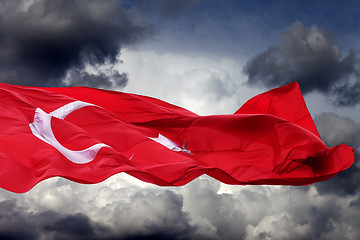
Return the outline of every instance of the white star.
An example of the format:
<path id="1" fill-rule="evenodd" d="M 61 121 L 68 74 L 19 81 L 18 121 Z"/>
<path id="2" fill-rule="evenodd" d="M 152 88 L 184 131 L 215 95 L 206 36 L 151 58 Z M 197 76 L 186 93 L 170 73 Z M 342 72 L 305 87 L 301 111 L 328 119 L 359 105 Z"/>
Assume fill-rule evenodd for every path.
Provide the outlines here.
<path id="1" fill-rule="evenodd" d="M 192 154 L 191 151 L 186 149 L 186 145 L 185 142 L 183 148 L 181 147 L 173 141 L 168 138 L 164 136 L 159 133 L 158 137 L 157 138 L 153 138 L 149 137 L 151 139 L 159 143 L 164 146 L 173 151 L 182 152 L 189 153 L 187 154 Z"/>

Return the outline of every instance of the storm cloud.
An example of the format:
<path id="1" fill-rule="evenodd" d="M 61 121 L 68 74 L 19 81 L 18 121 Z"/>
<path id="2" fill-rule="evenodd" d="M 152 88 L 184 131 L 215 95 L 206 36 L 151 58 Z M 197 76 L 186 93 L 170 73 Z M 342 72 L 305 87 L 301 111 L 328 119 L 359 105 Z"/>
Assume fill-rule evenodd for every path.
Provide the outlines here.
<path id="1" fill-rule="evenodd" d="M 0 239 L 30 239 L 28 240 L 44 239 L 68 240 L 75 239 L 185 239 L 189 239 L 192 234 L 198 229 L 196 226 L 191 226 L 189 214 L 183 211 L 183 196 L 167 190 L 158 193 L 146 192 L 148 193 L 133 192 L 129 202 L 119 201 L 115 200 L 115 204 L 111 204 L 102 208 L 93 208 L 93 211 L 98 211 L 105 216 L 110 213 L 109 218 L 106 224 L 93 220 L 85 213 L 76 212 L 74 213 L 63 213 L 52 210 L 44 210 L 37 212 L 33 212 L 27 207 L 23 206 L 15 199 L 10 199 L 0 202 Z M 113 190 L 112 194 L 118 193 Z"/>
<path id="2" fill-rule="evenodd" d="M 358 161 L 360 158 L 359 152 L 360 148 L 360 126 L 350 119 L 333 113 L 328 112 L 326 113 L 322 113 L 314 119 L 315 121 L 320 135 L 325 143 L 330 147 L 343 143 L 347 144 L 355 149 L 355 164 L 350 168 L 342 172 L 336 177 L 323 182 L 320 182 L 316 184 L 318 191 L 323 194 L 336 194 L 340 196 L 359 194 L 360 190 L 359 181 L 360 183 L 360 166 Z"/>
<path id="3" fill-rule="evenodd" d="M 79 184 L 63 180 L 57 185 L 55 180 L 42 183 L 55 190 L 67 191 L 73 198 L 58 202 L 58 209 L 51 207 L 51 199 L 56 199 L 59 191 L 51 191 L 43 194 L 34 188 L 35 192 L 22 197 L 18 195 L 0 202 L 0 237 L 11 239 L 144 239 L 305 239 L 358 239 L 360 232 L 357 227 L 359 223 L 359 193 L 352 195 L 343 196 L 326 192 L 320 193 L 316 186 L 304 187 L 238 186 L 228 186 L 208 177 L 201 177 L 181 188 L 138 187 L 134 185 L 130 188 L 119 188 L 118 184 L 127 178 L 121 177 L 115 177 L 107 183 L 85 187 Z M 47 202 L 36 199 L 47 197 Z M 132 180 L 128 176 L 129 184 Z M 71 205 L 73 201 L 75 206 Z"/>
<path id="4" fill-rule="evenodd" d="M 333 102 L 338 105 L 354 105 L 360 102 L 360 76 L 358 67 L 359 59 L 355 52 L 351 50 L 344 56 L 335 36 L 329 32 L 315 25 L 308 28 L 303 25 L 300 21 L 296 21 L 292 26 L 283 33 L 283 40 L 280 45 L 271 46 L 266 50 L 247 62 L 243 70 L 248 77 L 247 83 L 251 85 L 263 85 L 267 87 L 274 87 L 286 84 L 290 82 L 297 81 L 300 85 L 303 92 L 306 93 L 315 90 L 325 93 L 331 96 Z"/>
<path id="5" fill-rule="evenodd" d="M 97 88 L 110 89 L 114 89 L 126 86 L 128 79 L 128 73 L 120 73 L 119 71 L 115 70 L 108 71 L 104 73 L 99 71 L 96 74 L 90 73 L 76 69 L 72 69 L 68 70 L 62 83 L 63 85 L 71 87 L 72 86 L 88 86 Z"/>
<path id="6" fill-rule="evenodd" d="M 121 5 L 121 1 L 110 0 L 105 3 L 98 1 L 37 0 L 35 1 L 0 1 L 0 81 L 14 84 L 40 86 L 64 86 L 83 85 L 108 88 L 115 87 L 124 87 L 127 82 L 127 75 L 119 72 L 116 68 L 109 72 L 97 72 L 87 73 L 85 68 L 91 67 L 98 69 L 103 64 L 114 65 L 121 62 L 118 58 L 122 46 L 143 40 L 152 34 L 152 27 L 135 25 Z M 70 81 L 63 83 L 64 77 L 71 75 Z"/>

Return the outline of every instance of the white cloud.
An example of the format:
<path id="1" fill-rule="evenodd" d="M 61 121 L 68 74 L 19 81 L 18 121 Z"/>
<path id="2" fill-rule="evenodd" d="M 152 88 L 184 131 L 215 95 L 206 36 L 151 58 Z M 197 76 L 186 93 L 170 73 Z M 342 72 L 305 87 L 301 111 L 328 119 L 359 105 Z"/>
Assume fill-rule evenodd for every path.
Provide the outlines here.
<path id="1" fill-rule="evenodd" d="M 156 97 L 169 102 L 183 107 L 202 115 L 213 114 L 223 114 L 232 113 L 238 109 L 245 101 L 260 91 L 257 89 L 252 89 L 244 88 L 243 84 L 246 80 L 242 72 L 242 62 L 229 58 L 219 56 L 217 59 L 212 59 L 205 56 L 193 56 L 169 53 L 162 54 L 154 51 L 144 50 L 137 50 L 123 49 L 121 57 L 125 62 L 118 67 L 123 71 L 129 73 L 129 82 L 124 91 Z"/>
<path id="2" fill-rule="evenodd" d="M 50 215 L 45 211 L 55 211 L 57 217 L 66 216 L 78 217 L 77 212 L 90 219 L 91 226 L 104 225 L 103 236 L 149 236 L 162 235 L 167 233 L 180 239 L 275 239 L 303 238 L 330 239 L 356 239 L 360 236 L 360 232 L 357 227 L 360 212 L 356 211 L 357 205 L 349 205 L 358 199 L 358 194 L 343 196 L 328 194 L 320 194 L 315 187 L 247 186 L 232 186 L 223 184 L 209 177 L 201 177 L 182 187 L 161 187 L 144 183 L 125 174 L 118 174 L 99 184 L 89 185 L 78 184 L 59 178 L 50 179 L 40 183 L 28 193 L 9 196 L 1 200 L 16 198 L 16 206 L 10 210 L 18 213 L 8 215 L 10 222 L 19 222 L 18 216 L 33 224 L 45 224 L 42 218 Z M 1 190 L 2 196 L 7 195 L 6 190 Z M 0 217 L 5 214 L 0 211 Z M 44 233 L 48 238 L 50 233 Z M 0 233 L 4 230 L 0 226 Z"/>

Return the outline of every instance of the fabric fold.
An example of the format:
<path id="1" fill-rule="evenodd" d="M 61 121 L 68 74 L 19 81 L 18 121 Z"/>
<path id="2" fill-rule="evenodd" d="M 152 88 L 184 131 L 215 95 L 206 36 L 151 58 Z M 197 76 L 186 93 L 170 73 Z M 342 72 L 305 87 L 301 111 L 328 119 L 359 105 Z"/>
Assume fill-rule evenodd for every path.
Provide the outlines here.
<path id="1" fill-rule="evenodd" d="M 201 116 L 185 109 L 154 98 L 132 94 L 83 87 L 53 88 L 26 87 L 0 83 L 0 187 L 18 193 L 28 191 L 39 182 L 50 177 L 60 176 L 79 183 L 98 183 L 115 174 L 125 172 L 144 181 L 163 186 L 181 186 L 204 174 L 208 175 L 228 184 L 260 184 L 305 185 L 328 179 L 350 167 L 354 161 L 354 149 L 343 144 L 328 149 L 321 139 L 296 82 L 258 95 L 249 100 L 233 114 L 223 115 Z M 31 127 L 35 122 L 37 127 L 35 132 Z M 40 108 L 42 114 L 38 114 Z"/>

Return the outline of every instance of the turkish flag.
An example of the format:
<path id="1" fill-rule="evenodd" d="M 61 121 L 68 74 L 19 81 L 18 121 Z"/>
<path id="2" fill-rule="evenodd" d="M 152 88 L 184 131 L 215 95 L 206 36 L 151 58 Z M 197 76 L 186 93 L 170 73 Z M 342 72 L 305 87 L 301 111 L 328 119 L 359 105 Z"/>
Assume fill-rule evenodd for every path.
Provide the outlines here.
<path id="1" fill-rule="evenodd" d="M 141 180 L 163 186 L 181 186 L 205 173 L 227 184 L 261 184 L 304 185 L 327 179 L 350 167 L 354 161 L 354 150 L 343 144 L 329 149 L 321 140 L 314 123 L 308 111 L 297 82 L 261 94 L 249 100 L 234 114 L 226 115 L 200 116 L 192 112 L 154 98 L 132 94 L 81 87 L 61 88 L 43 88 L 19 86 L 0 83 L 0 187 L 15 192 L 26 192 L 39 182 L 50 177 L 59 176 L 81 183 L 98 183 L 119 172 L 125 172 Z"/>

